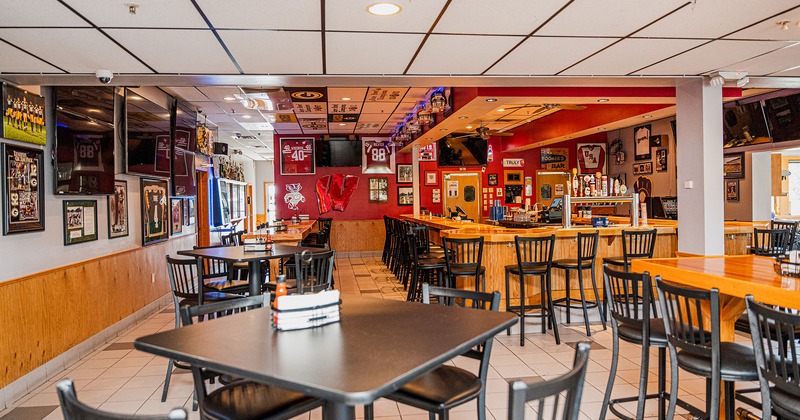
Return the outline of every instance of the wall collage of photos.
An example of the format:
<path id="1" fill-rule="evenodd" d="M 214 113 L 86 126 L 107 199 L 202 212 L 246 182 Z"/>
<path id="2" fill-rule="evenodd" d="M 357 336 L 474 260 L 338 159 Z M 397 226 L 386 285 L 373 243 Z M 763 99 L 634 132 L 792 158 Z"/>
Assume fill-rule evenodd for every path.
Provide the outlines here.
<path id="1" fill-rule="evenodd" d="M 8 235 L 45 230 L 45 203 L 44 170 L 47 139 L 46 120 L 55 118 L 53 158 L 56 195 L 68 194 L 81 197 L 63 200 L 63 245 L 69 245 L 98 240 L 98 202 L 85 196 L 105 195 L 107 202 L 108 239 L 128 236 L 130 210 L 127 180 L 114 179 L 114 120 L 114 102 L 119 95 L 113 87 L 53 87 L 54 109 L 47 110 L 45 97 L 5 84 L 0 84 L 2 123 L 0 127 L 0 138 L 17 141 L 1 143 L 2 169 L 6 181 L 2 185 L 3 235 Z M 171 171 L 167 177 L 140 177 L 142 246 L 165 241 L 171 236 L 193 231 L 196 218 L 196 183 L 194 175 L 194 154 L 210 155 L 214 132 L 203 126 L 196 127 L 193 111 L 189 112 L 188 107 L 170 98 L 172 116 L 164 134 L 172 138 L 177 131 L 179 139 L 172 141 L 166 157 L 180 155 L 181 161 L 170 160 Z M 183 108 L 183 119 L 178 121 L 180 129 L 175 131 L 175 110 L 178 106 Z M 180 191 L 180 195 L 169 189 L 171 180 Z M 127 140 L 128 124 L 119 131 Z M 183 179 L 176 181 L 173 172 L 178 172 Z M 16 142 L 28 143 L 33 147 L 21 146 Z M 200 147 L 195 150 L 199 138 Z"/>

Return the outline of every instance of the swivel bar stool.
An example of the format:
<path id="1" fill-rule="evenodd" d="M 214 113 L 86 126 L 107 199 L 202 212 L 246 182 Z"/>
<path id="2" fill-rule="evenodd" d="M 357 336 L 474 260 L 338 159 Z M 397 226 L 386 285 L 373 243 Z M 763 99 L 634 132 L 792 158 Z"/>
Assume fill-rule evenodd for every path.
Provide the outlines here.
<path id="1" fill-rule="evenodd" d="M 562 306 L 566 308 L 566 323 L 570 323 L 570 313 L 572 308 L 582 308 L 584 320 L 587 336 L 591 336 L 587 308 L 597 308 L 599 312 L 604 331 L 606 328 L 605 316 L 600 301 L 595 279 L 595 263 L 597 251 L 597 245 L 599 238 L 599 230 L 592 233 L 577 233 L 577 248 L 578 246 L 577 258 L 567 259 L 561 259 L 553 261 L 553 268 L 565 270 L 565 284 L 566 294 L 564 298 L 554 300 L 554 305 L 558 306 Z M 571 303 L 578 301 L 570 296 L 570 270 L 576 270 L 578 279 L 578 286 L 580 293 L 580 306 L 575 306 Z M 588 269 L 590 271 L 591 277 L 591 281 L 595 300 L 586 302 L 585 295 L 583 277 L 583 272 Z"/>
<path id="2" fill-rule="evenodd" d="M 551 289 L 551 270 L 555 239 L 555 234 L 544 237 L 525 237 L 515 236 L 515 241 L 517 257 L 517 264 L 505 266 L 505 289 L 506 311 L 516 313 L 520 318 L 520 345 L 524 346 L 525 317 L 542 317 L 542 334 L 546 333 L 548 326 L 553 329 L 556 343 L 561 344 L 554 312 Z M 526 284 L 525 279 L 530 276 L 538 276 L 540 280 L 540 303 L 530 305 L 526 303 L 527 296 L 525 292 Z M 510 302 L 510 274 L 519 276 L 519 304 L 512 306 Z M 539 313 L 529 314 L 529 310 L 539 310 Z M 511 334 L 509 328 L 506 334 Z"/>

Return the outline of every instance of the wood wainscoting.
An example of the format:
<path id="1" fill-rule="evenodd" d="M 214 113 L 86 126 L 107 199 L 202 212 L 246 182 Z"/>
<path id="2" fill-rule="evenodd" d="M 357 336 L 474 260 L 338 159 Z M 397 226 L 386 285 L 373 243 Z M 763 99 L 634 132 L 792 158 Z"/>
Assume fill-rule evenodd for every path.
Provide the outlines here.
<path id="1" fill-rule="evenodd" d="M 164 255 L 176 255 L 177 250 L 190 249 L 195 243 L 195 234 L 188 234 L 161 243 L 120 252 L 56 268 L 0 283 L 0 363 L 3 373 L 0 382 L 2 388 L 62 353 L 171 292 Z"/>
<path id="2" fill-rule="evenodd" d="M 382 251 L 384 246 L 385 238 L 385 229 L 384 222 L 381 218 L 380 220 L 364 220 L 342 221 L 334 220 L 331 229 L 331 248 L 338 252 L 378 251 Z"/>

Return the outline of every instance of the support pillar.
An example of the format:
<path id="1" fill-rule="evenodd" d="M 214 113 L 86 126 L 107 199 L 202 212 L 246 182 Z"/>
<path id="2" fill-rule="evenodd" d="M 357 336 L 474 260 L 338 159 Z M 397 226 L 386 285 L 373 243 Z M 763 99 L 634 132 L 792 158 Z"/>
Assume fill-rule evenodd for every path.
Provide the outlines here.
<path id="1" fill-rule="evenodd" d="M 420 180 L 419 147 L 417 144 L 412 147 L 412 173 L 413 203 L 413 213 L 415 217 L 420 217 L 420 202 L 421 198 L 420 185 Z"/>

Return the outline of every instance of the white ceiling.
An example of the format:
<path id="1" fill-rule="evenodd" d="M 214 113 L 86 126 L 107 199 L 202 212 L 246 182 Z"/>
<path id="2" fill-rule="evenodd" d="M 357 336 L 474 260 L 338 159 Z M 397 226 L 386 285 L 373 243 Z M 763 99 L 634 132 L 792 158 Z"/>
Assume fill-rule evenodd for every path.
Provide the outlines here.
<path id="1" fill-rule="evenodd" d="M 161 87 L 203 109 L 209 121 L 217 122 L 225 136 L 240 134 L 254 137 L 259 145 L 271 145 L 268 116 L 224 100 L 244 87 L 371 86 L 419 87 L 388 108 L 365 100 L 358 123 L 330 124 L 324 133 L 340 130 L 359 133 L 387 132 L 387 125 L 401 120 L 397 111 L 411 110 L 432 86 L 497 85 L 534 86 L 550 83 L 584 85 L 610 80 L 617 84 L 644 85 L 659 78 L 699 77 L 717 70 L 746 71 L 758 87 L 800 85 L 800 0 L 664 0 L 644 3 L 636 0 L 423 0 L 395 0 L 403 12 L 393 16 L 372 16 L 365 9 L 376 0 L 136 0 L 137 12 L 130 15 L 127 2 L 90 0 L 11 0 L 3 2 L 0 18 L 0 78 L 16 84 L 91 84 L 95 70 L 108 69 L 115 73 L 114 83 Z M 779 21 L 790 21 L 789 30 L 780 30 Z M 250 139 L 232 147 L 249 148 Z"/>

